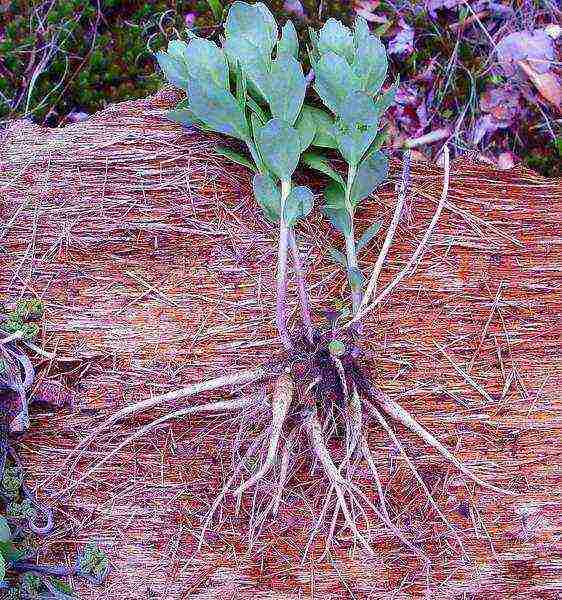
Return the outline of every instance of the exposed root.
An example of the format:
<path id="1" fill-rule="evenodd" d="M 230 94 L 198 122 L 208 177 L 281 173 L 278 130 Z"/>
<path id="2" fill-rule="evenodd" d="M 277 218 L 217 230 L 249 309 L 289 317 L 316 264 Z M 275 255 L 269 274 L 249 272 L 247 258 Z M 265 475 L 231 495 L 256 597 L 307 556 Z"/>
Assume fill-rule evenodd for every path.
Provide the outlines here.
<path id="1" fill-rule="evenodd" d="M 78 486 L 96 470 L 108 461 L 131 442 L 143 436 L 151 430 L 160 425 L 171 420 L 199 413 L 219 412 L 232 411 L 247 408 L 255 404 L 256 401 L 254 397 L 226 401 L 219 401 L 190 407 L 178 410 L 164 415 L 144 426 L 128 437 L 109 453 L 105 454 L 103 458 L 87 471 L 77 480 L 69 485 L 63 492 L 68 493 Z"/>
<path id="2" fill-rule="evenodd" d="M 381 407 L 387 414 L 410 430 L 439 452 L 442 456 L 448 460 L 470 479 L 482 487 L 504 494 L 512 496 L 518 495 L 516 493 L 486 482 L 476 475 L 470 470 L 460 461 L 439 441 L 413 418 L 411 414 L 386 395 L 379 391 L 377 394 L 378 401 Z"/>
<path id="3" fill-rule="evenodd" d="M 265 476 L 273 466 L 276 460 L 279 441 L 287 413 L 293 397 L 293 379 L 287 374 L 283 374 L 277 379 L 273 395 L 272 408 L 272 418 L 269 435 L 269 446 L 266 459 L 260 469 L 246 482 L 242 484 L 235 490 L 234 494 L 239 495 L 251 487 Z"/>

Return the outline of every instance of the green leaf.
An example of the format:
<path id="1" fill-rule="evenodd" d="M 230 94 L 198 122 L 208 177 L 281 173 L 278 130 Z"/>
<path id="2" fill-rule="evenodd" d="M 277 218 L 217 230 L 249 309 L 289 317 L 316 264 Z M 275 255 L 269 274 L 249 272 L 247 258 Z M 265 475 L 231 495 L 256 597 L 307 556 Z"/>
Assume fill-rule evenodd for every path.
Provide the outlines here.
<path id="1" fill-rule="evenodd" d="M 304 218 L 310 213 L 313 207 L 313 193 L 307 186 L 299 186 L 292 189 L 285 202 L 284 219 L 289 227 L 294 225 L 297 220 Z"/>
<path id="2" fill-rule="evenodd" d="M 340 184 L 333 182 L 327 186 L 324 193 L 325 197 L 325 204 L 321 209 L 336 229 L 347 236 L 351 231 L 351 218 L 347 210 L 345 202 L 345 190 Z"/>
<path id="3" fill-rule="evenodd" d="M 357 165 L 375 138 L 378 130 L 378 114 L 373 101 L 365 92 L 356 91 L 351 93 L 347 96 L 339 118 L 336 122 L 336 137 L 339 149 L 346 162 Z"/>
<path id="4" fill-rule="evenodd" d="M 167 80 L 174 85 L 183 89 L 186 90 L 188 89 L 189 76 L 186 64 L 164 52 L 157 52 L 156 55 L 157 60 Z"/>
<path id="5" fill-rule="evenodd" d="M 309 107 L 304 106 L 294 126 L 298 131 L 301 142 L 301 152 L 304 152 L 311 144 L 316 134 L 316 124 L 309 110 L 304 110 Z"/>
<path id="6" fill-rule="evenodd" d="M 211 131 L 209 128 L 205 126 L 203 122 L 196 117 L 191 110 L 187 98 L 178 104 L 175 109 L 167 112 L 166 116 L 169 120 L 188 126 L 195 126 L 204 130 Z"/>
<path id="7" fill-rule="evenodd" d="M 274 118 L 256 132 L 255 137 L 258 149 L 268 169 L 282 180 L 287 181 L 290 179 L 297 166 L 301 154 L 300 139 L 298 132 L 286 122 L 278 118 Z"/>
<path id="8" fill-rule="evenodd" d="M 6 563 L 4 558 L 0 553 L 0 582 L 4 582 L 6 577 Z"/>
<path id="9" fill-rule="evenodd" d="M 271 64 L 271 54 L 274 46 L 277 41 L 277 27 L 272 15 L 266 7 L 260 3 L 252 5 L 242 2 L 235 2 L 230 8 L 225 25 L 225 34 L 226 38 L 224 48 L 231 59 L 238 60 L 252 84 L 262 97 L 266 97 L 269 71 Z"/>
<path id="10" fill-rule="evenodd" d="M 26 554 L 25 550 L 21 549 L 17 549 L 13 542 L 9 541 L 0 541 L 0 557 L 2 555 L 7 562 L 15 562 L 22 559 Z"/>
<path id="11" fill-rule="evenodd" d="M 0 516 L 0 542 L 9 542 L 11 539 L 11 531 L 7 521 L 4 517 Z"/>
<path id="12" fill-rule="evenodd" d="M 359 90 L 360 86 L 359 80 L 346 60 L 333 52 L 329 52 L 321 57 L 319 61 L 314 65 L 315 77 L 314 88 L 317 92 L 324 103 L 333 113 L 339 114 L 350 91 Z"/>
<path id="13" fill-rule="evenodd" d="M 252 112 L 252 113 L 256 115 L 263 126 L 271 117 L 267 117 L 266 114 L 262 108 L 254 99 L 247 95 L 246 102 L 248 107 Z"/>
<path id="14" fill-rule="evenodd" d="M 328 113 L 321 109 L 305 105 L 302 110 L 302 114 L 306 112 L 315 123 L 316 133 L 311 144 L 317 147 L 331 148 L 336 149 L 337 145 L 334 128 L 334 119 Z"/>
<path id="15" fill-rule="evenodd" d="M 272 178 L 266 175 L 256 174 L 253 179 L 253 189 L 256 200 L 263 210 L 266 216 L 271 222 L 275 222 L 279 220 L 281 205 L 281 196 L 278 188 Z"/>
<path id="16" fill-rule="evenodd" d="M 308 167 L 323 173 L 340 184 L 345 187 L 345 182 L 342 176 L 332 168 L 325 158 L 317 154 L 311 152 L 303 154 L 301 161 Z"/>
<path id="17" fill-rule="evenodd" d="M 357 50 L 362 44 L 368 43 L 368 39 L 371 35 L 367 21 L 361 17 L 356 17 L 354 25 L 354 30 L 353 35 L 354 45 Z"/>
<path id="18" fill-rule="evenodd" d="M 330 248 L 329 247 L 328 252 L 330 256 L 334 261 L 342 266 L 346 269 L 347 269 L 347 260 L 344 254 L 334 248 Z"/>
<path id="19" fill-rule="evenodd" d="M 357 252 L 359 252 L 366 247 L 369 243 L 375 236 L 382 227 L 382 223 L 374 223 L 366 230 L 357 243 L 356 248 Z"/>
<path id="20" fill-rule="evenodd" d="M 215 43 L 209 40 L 201 38 L 194 38 L 189 42 L 184 53 L 186 65 L 190 78 L 200 80 L 202 84 L 206 84 L 213 85 L 227 89 L 229 85 L 229 70 L 225 54 Z"/>
<path id="21" fill-rule="evenodd" d="M 234 97 L 230 92 L 219 87 L 202 84 L 197 80 L 190 80 L 188 91 L 191 110 L 197 119 L 201 120 L 206 126 L 217 132 L 232 136 L 246 141 L 249 137 L 249 129 L 245 114 Z"/>
<path id="22" fill-rule="evenodd" d="M 299 48 L 299 44 L 296 30 L 291 20 L 288 20 L 282 29 L 282 34 L 277 46 L 277 54 L 278 58 L 281 54 L 286 54 L 295 58 L 298 59 Z"/>
<path id="23" fill-rule="evenodd" d="M 389 162 L 387 156 L 380 152 L 374 152 L 364 159 L 359 166 L 352 186 L 350 198 L 353 205 L 356 206 L 362 200 L 366 198 L 387 178 L 388 174 Z"/>
<path id="24" fill-rule="evenodd" d="M 355 59 L 352 66 L 353 71 L 359 80 L 359 88 L 372 96 L 379 92 L 386 77 L 388 62 L 385 48 L 380 39 L 374 36 L 369 36 L 357 49 Z"/>
<path id="25" fill-rule="evenodd" d="M 216 20 L 220 22 L 222 20 L 223 8 L 222 4 L 221 4 L 220 0 L 207 0 L 207 1 Z"/>
<path id="26" fill-rule="evenodd" d="M 215 148 L 215 153 L 230 160 L 235 163 L 239 164 L 248 168 L 255 172 L 257 172 L 256 166 L 247 158 L 240 154 L 231 150 L 231 149 L 224 147 L 219 146 Z"/>
<path id="27" fill-rule="evenodd" d="M 271 69 L 268 90 L 268 101 L 271 110 L 272 116 L 283 120 L 293 126 L 301 110 L 304 100 L 306 89 L 306 81 L 303 73 L 301 64 L 294 58 L 286 54 L 283 54 L 273 62 Z"/>
<path id="28" fill-rule="evenodd" d="M 236 68 L 236 99 L 239 105 L 243 111 L 245 111 L 247 98 L 247 80 L 246 76 L 241 67 L 239 63 L 237 63 Z"/>
<path id="29" fill-rule="evenodd" d="M 352 34 L 350 30 L 338 20 L 330 17 L 319 32 L 318 49 L 321 55 L 332 52 L 347 60 L 348 63 L 352 63 L 355 52 Z"/>

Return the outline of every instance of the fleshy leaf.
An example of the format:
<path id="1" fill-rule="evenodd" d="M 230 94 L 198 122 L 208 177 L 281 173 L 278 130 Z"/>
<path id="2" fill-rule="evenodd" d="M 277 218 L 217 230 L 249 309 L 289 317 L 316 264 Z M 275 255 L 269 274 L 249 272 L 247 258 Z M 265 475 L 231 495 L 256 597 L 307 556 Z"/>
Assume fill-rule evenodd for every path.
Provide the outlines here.
<path id="1" fill-rule="evenodd" d="M 385 48 L 379 38 L 371 35 L 357 48 L 355 59 L 352 66 L 353 71 L 359 80 L 359 88 L 372 96 L 380 91 L 382 85 L 386 77 L 388 62 Z"/>
<path id="2" fill-rule="evenodd" d="M 264 97 L 266 97 L 269 70 L 271 65 L 271 54 L 274 46 L 277 41 L 277 26 L 269 10 L 261 3 L 253 5 L 242 2 L 235 2 L 230 8 L 225 25 L 225 34 L 226 38 L 224 48 L 231 60 L 238 60 L 255 89 Z"/>
<path id="3" fill-rule="evenodd" d="M 281 119 L 274 118 L 256 132 L 255 137 L 259 151 L 268 169 L 282 180 L 287 181 L 290 179 L 297 166 L 301 152 L 300 137 L 297 130 Z"/>
<path id="4" fill-rule="evenodd" d="M 273 62 L 270 73 L 268 89 L 268 100 L 271 110 L 272 116 L 283 120 L 293 126 L 301 110 L 304 100 L 306 89 L 306 82 L 303 73 L 301 64 L 294 58 L 286 54 L 283 54 Z"/>
<path id="5" fill-rule="evenodd" d="M 368 39 L 371 35 L 367 21 L 363 18 L 358 16 L 355 21 L 354 26 L 353 38 L 355 47 L 356 49 L 365 43 L 368 43 Z"/>
<path id="6" fill-rule="evenodd" d="M 282 29 L 282 34 L 277 46 L 277 57 L 281 56 L 282 54 L 286 54 L 295 58 L 298 59 L 299 48 L 299 44 L 296 30 L 291 20 L 288 20 Z"/>
<path id="7" fill-rule="evenodd" d="M 337 144 L 334 129 L 334 120 L 328 113 L 318 108 L 305 105 L 302 110 L 302 114 L 306 113 L 311 117 L 315 124 L 316 132 L 312 142 L 312 146 L 337 149 Z"/>
<path id="8" fill-rule="evenodd" d="M 351 201 L 355 207 L 361 200 L 366 198 L 387 178 L 389 165 L 387 156 L 380 152 L 374 152 L 365 158 L 359 166 L 351 189 Z"/>
<path id="9" fill-rule="evenodd" d="M 357 253 L 364 249 L 375 236 L 382 227 L 382 223 L 374 223 L 366 230 L 357 243 L 356 247 Z"/>
<path id="10" fill-rule="evenodd" d="M 330 17 L 319 32 L 318 49 L 321 55 L 332 52 L 343 58 L 349 63 L 352 63 L 355 51 L 354 47 L 353 38 L 350 30 L 338 20 Z"/>
<path id="11" fill-rule="evenodd" d="M 325 204 L 322 208 L 322 211 L 327 217 L 336 229 L 345 235 L 351 233 L 351 219 L 345 204 L 345 190 L 340 184 L 333 182 L 327 186 L 324 193 L 325 197 Z"/>
<path id="12" fill-rule="evenodd" d="M 201 38 L 193 38 L 186 47 L 184 53 L 186 65 L 190 78 L 197 79 L 206 84 L 208 82 L 213 85 L 226 89 L 229 84 L 229 73 L 228 66 L 224 52 L 213 42 L 209 40 Z"/>
<path id="13" fill-rule="evenodd" d="M 181 62 L 186 62 L 186 55 L 188 44 L 182 40 L 176 39 L 177 40 L 172 40 L 168 43 L 167 52 L 170 57 Z"/>
<path id="14" fill-rule="evenodd" d="M 285 202 L 285 206 L 284 217 L 286 222 L 289 227 L 295 224 L 297 220 L 304 218 L 310 213 L 313 207 L 313 193 L 307 186 L 299 186 L 294 188 L 293 188 Z"/>
<path id="15" fill-rule="evenodd" d="M 373 101 L 365 92 L 352 92 L 347 96 L 336 124 L 338 149 L 349 164 L 358 164 L 364 154 L 375 138 L 378 130 L 378 114 Z"/>
<path id="16" fill-rule="evenodd" d="M 188 89 L 189 76 L 186 64 L 164 52 L 157 52 L 156 55 L 157 60 L 167 80 L 174 85 L 183 89 L 186 90 Z"/>
<path id="17" fill-rule="evenodd" d="M 304 106 L 294 126 L 298 131 L 301 142 L 301 152 L 304 152 L 311 144 L 316 134 L 316 123 L 309 110 L 304 110 L 308 107 Z"/>
<path id="18" fill-rule="evenodd" d="M 321 57 L 319 61 L 314 65 L 315 77 L 314 88 L 317 92 L 327 107 L 334 113 L 339 114 L 342 108 L 346 98 L 350 91 L 358 90 L 360 86 L 359 80 L 346 60 L 333 52 L 329 52 Z"/>
<path id="19" fill-rule="evenodd" d="M 279 220 L 281 204 L 281 196 L 278 188 L 272 178 L 266 175 L 256 174 L 253 179 L 253 189 L 256 200 L 263 210 L 266 216 L 271 222 L 275 222 Z"/>
<path id="20" fill-rule="evenodd" d="M 323 156 L 311 152 L 303 154 L 301 160 L 303 164 L 326 175 L 343 186 L 345 186 L 344 178 L 332 168 L 328 162 Z"/>
<path id="21" fill-rule="evenodd" d="M 238 153 L 233 151 L 225 147 L 219 146 L 215 148 L 216 154 L 223 157 L 228 159 L 235 163 L 239 164 L 248 168 L 255 172 L 257 171 L 255 166 L 249 159 Z"/>
<path id="22" fill-rule="evenodd" d="M 197 119 L 201 120 L 206 126 L 217 132 L 232 136 L 242 140 L 247 140 L 250 134 L 245 114 L 232 94 L 227 90 L 214 86 L 202 84 L 197 80 L 189 81 L 188 93 L 191 110 Z"/>

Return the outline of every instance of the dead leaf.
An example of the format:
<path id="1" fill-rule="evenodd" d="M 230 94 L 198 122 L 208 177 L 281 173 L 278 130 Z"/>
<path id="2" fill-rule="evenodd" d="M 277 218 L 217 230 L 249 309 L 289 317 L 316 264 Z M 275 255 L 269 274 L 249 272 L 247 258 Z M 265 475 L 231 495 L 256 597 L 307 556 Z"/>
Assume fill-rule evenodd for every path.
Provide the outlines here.
<path id="1" fill-rule="evenodd" d="M 414 51 L 414 29 L 401 18 L 399 21 L 397 30 L 395 34 L 390 40 L 388 46 L 388 54 L 395 54 L 404 57 L 410 56 Z"/>
<path id="2" fill-rule="evenodd" d="M 559 78 L 555 73 L 549 72 L 542 73 L 538 72 L 526 61 L 519 61 L 518 63 L 521 68 L 529 78 L 537 89 L 543 98 L 556 107 L 558 111 L 562 111 L 562 85 Z"/>
<path id="3" fill-rule="evenodd" d="M 532 33 L 527 31 L 520 31 L 509 34 L 498 43 L 495 50 L 500 65 L 505 75 L 509 77 L 517 74 L 517 62 L 524 60 L 532 64 L 534 70 L 538 73 L 544 73 L 550 71 L 552 63 L 555 57 L 554 40 L 542 29 L 535 29 Z"/>

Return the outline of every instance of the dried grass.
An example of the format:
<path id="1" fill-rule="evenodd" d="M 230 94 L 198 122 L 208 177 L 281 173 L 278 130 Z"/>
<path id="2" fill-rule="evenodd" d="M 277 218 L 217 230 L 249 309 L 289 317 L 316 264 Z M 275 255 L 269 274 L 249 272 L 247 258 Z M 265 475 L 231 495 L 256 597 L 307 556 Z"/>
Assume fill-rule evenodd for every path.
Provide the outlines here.
<path id="1" fill-rule="evenodd" d="M 11 299 L 34 294 L 44 300 L 47 310 L 40 346 L 76 362 L 40 361 L 75 391 L 83 410 L 39 413 L 20 446 L 31 477 L 43 496 L 57 496 L 57 535 L 41 551 L 50 560 L 76 542 L 96 538 L 108 549 L 114 568 L 106 588 L 83 590 L 83 598 L 146 598 L 199 598 L 556 598 L 560 590 L 561 480 L 561 412 L 562 184 L 523 170 L 497 171 L 466 160 L 453 163 L 449 200 L 417 270 L 368 317 L 365 361 L 378 385 L 404 405 L 483 478 L 521 493 L 509 500 L 472 485 L 404 430 L 399 432 L 424 479 L 459 532 L 471 560 L 461 557 L 451 535 L 422 496 L 395 446 L 377 429 L 370 430 L 369 443 L 393 515 L 408 534 L 417 534 L 432 562 L 429 568 L 379 527 L 368 532 L 379 554 L 372 558 L 354 546 L 347 533 L 336 530 L 337 553 L 322 560 L 321 540 L 303 565 L 300 558 L 328 485 L 304 454 L 276 520 L 268 520 L 248 553 L 248 520 L 260 496 L 245 495 L 238 517 L 229 503 L 211 527 L 203 552 L 194 555 L 203 517 L 231 469 L 231 451 L 239 422 L 194 418 L 166 425 L 117 454 L 67 497 L 64 476 L 52 477 L 79 440 L 113 409 L 198 380 L 258 365 L 279 351 L 273 326 L 275 230 L 262 221 L 252 201 L 246 172 L 223 162 L 212 153 L 212 140 L 165 121 L 162 111 L 178 98 L 168 89 L 154 98 L 112 106 L 83 123 L 52 131 L 17 121 L 4 133 L 0 148 L 0 290 Z M 408 222 L 400 224 L 379 283 L 383 286 L 405 265 L 430 220 L 441 192 L 442 174 L 436 167 L 414 162 Z M 326 245 L 337 243 L 318 214 L 297 234 L 306 257 L 315 318 L 346 290 L 343 273 L 326 258 Z M 142 424 L 155 417 L 154 413 L 121 423 L 85 451 L 72 474 L 74 480 Z M 379 218 L 389 224 L 397 195 L 389 184 L 359 216 L 361 230 Z M 368 497 L 375 499 L 377 492 L 367 468 L 357 474 Z M 259 433 L 259 416 L 248 424 L 247 439 Z M 375 264 L 376 245 L 363 257 L 365 266 Z M 263 483 L 259 493 L 275 497 L 276 489 Z"/>

